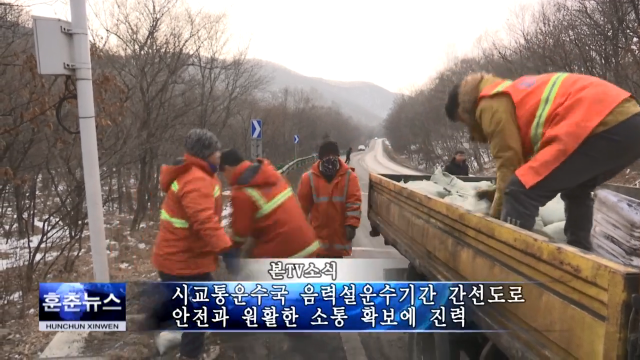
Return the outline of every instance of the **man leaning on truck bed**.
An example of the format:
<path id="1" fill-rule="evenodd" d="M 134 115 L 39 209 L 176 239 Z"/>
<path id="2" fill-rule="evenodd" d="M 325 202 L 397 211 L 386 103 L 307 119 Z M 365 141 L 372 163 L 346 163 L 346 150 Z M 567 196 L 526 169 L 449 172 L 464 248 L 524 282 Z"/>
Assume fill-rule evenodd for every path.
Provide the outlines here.
<path id="1" fill-rule="evenodd" d="M 593 206 L 592 191 L 640 158 L 640 107 L 630 93 L 602 79 L 580 74 L 554 73 L 522 77 L 512 81 L 484 73 L 475 73 L 469 75 L 450 91 L 445 110 L 449 120 L 462 122 L 470 129 L 471 140 L 490 144 L 491 153 L 497 163 L 497 183 L 490 216 L 527 230 L 532 230 L 540 208 L 560 193 L 565 204 L 566 214 L 565 234 L 570 245 L 586 250 L 591 250 L 590 234 L 593 220 Z"/>

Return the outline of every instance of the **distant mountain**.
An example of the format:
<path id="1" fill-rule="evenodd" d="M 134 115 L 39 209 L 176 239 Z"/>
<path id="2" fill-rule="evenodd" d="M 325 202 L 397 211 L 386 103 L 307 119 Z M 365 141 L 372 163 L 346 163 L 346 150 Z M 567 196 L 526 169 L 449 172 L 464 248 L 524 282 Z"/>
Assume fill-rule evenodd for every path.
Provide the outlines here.
<path id="1" fill-rule="evenodd" d="M 263 60 L 255 60 L 260 62 L 264 72 L 270 79 L 269 89 L 274 90 L 286 87 L 310 90 L 322 96 L 326 104 L 337 106 L 344 112 L 360 122 L 373 125 L 381 122 L 386 116 L 392 105 L 397 94 L 389 91 L 375 84 L 366 82 L 345 82 L 305 76 L 276 63 Z"/>

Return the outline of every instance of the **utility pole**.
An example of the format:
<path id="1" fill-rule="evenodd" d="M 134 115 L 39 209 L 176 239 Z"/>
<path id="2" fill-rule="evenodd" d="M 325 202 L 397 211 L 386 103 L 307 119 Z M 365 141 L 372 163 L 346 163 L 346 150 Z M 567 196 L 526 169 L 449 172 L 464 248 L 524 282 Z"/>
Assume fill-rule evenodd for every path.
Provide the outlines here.
<path id="1" fill-rule="evenodd" d="M 100 171 L 95 123 L 95 115 L 89 40 L 88 33 L 86 5 L 86 0 L 70 0 L 71 23 L 60 19 L 33 16 L 36 51 L 39 72 L 43 75 L 76 75 L 76 84 L 80 134 L 86 197 L 94 275 L 96 282 L 109 282 L 109 272 L 105 236 Z"/>
<path id="2" fill-rule="evenodd" d="M 92 82 L 92 76 L 86 5 L 86 0 L 70 0 L 71 19 L 73 32 L 74 51 L 76 66 L 75 70 L 80 133 L 86 196 L 94 275 L 96 282 L 109 282 L 109 272 L 106 247 L 102 195 L 95 117 L 94 98 Z"/>

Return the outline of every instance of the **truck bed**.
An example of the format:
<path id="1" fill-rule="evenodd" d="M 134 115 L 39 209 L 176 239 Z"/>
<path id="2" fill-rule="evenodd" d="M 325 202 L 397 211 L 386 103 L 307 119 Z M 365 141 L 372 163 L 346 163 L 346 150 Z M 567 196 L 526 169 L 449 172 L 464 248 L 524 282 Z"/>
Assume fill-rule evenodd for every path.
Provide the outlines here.
<path id="1" fill-rule="evenodd" d="M 631 305 L 631 295 L 639 293 L 640 269 L 621 265 L 567 245 L 551 243 L 539 236 L 485 216 L 471 213 L 462 208 L 403 187 L 398 182 L 429 179 L 430 175 L 382 175 L 370 174 L 368 216 L 374 233 L 378 232 L 407 259 L 417 271 L 431 281 L 462 281 L 529 282 L 522 290 L 527 303 L 515 304 L 494 304 L 477 308 L 473 321 L 484 331 L 507 329 L 511 331 L 485 334 L 511 359 L 626 359 L 626 345 Z M 605 187 L 635 198 L 640 198 L 640 188 L 606 185 Z M 459 177 L 464 181 L 483 181 L 496 179 L 483 177 Z"/>

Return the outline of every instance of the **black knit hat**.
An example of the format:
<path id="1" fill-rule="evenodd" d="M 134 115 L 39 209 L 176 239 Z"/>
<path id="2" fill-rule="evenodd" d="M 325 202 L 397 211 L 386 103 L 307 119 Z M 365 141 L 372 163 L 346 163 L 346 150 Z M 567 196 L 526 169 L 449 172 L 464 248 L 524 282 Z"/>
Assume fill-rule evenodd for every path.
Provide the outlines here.
<path id="1" fill-rule="evenodd" d="M 232 167 L 237 166 L 245 160 L 238 150 L 234 149 L 226 149 L 221 154 L 219 167 L 222 172 L 227 165 Z"/>
<path id="2" fill-rule="evenodd" d="M 338 144 L 334 141 L 329 140 L 324 142 L 320 145 L 318 152 L 318 157 L 321 159 L 325 158 L 329 156 L 334 156 L 338 157 L 340 156 L 340 152 Z"/>
<path id="3" fill-rule="evenodd" d="M 450 120 L 456 122 L 456 114 L 458 110 L 459 106 L 459 95 L 460 83 L 457 83 L 450 91 L 448 97 L 445 107 L 446 116 Z"/>
<path id="4" fill-rule="evenodd" d="M 185 151 L 192 156 L 205 160 L 221 149 L 220 143 L 216 136 L 211 132 L 205 129 L 192 129 L 187 135 L 185 139 Z"/>

